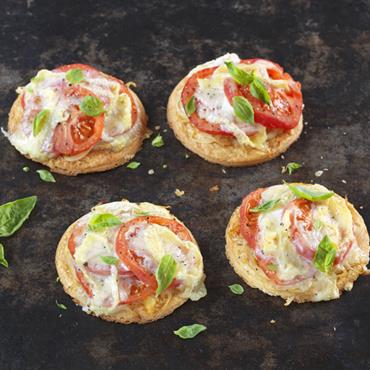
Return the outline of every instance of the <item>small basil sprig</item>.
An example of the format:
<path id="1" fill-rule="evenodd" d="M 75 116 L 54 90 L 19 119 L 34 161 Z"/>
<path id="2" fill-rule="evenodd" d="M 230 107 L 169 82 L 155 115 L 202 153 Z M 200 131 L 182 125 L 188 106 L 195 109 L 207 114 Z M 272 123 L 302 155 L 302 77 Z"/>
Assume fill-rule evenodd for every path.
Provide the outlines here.
<path id="1" fill-rule="evenodd" d="M 39 112 L 34 119 L 33 124 L 33 136 L 37 136 L 45 126 L 48 122 L 50 118 L 51 114 L 50 110 L 46 109 L 44 109 Z"/>
<path id="2" fill-rule="evenodd" d="M 334 263 L 336 255 L 337 248 L 335 244 L 331 241 L 326 234 L 319 244 L 314 257 L 314 264 L 317 269 L 322 272 L 326 273 L 330 272 Z"/>
<path id="3" fill-rule="evenodd" d="M 105 264 L 112 265 L 116 265 L 119 261 L 119 259 L 113 256 L 101 256 L 100 258 Z"/>
<path id="4" fill-rule="evenodd" d="M 56 181 L 54 177 L 49 171 L 44 169 L 41 169 L 36 171 L 39 175 L 39 176 L 42 181 L 55 183 Z"/>
<path id="5" fill-rule="evenodd" d="M 98 116 L 103 113 L 105 112 L 104 109 L 104 104 L 98 97 L 92 96 L 85 96 L 81 102 L 80 105 L 80 110 L 88 116 L 94 116 L 92 117 Z"/>
<path id="6" fill-rule="evenodd" d="M 8 263 L 5 257 L 4 248 L 4 247 L 0 242 L 0 264 L 5 267 L 8 268 Z"/>
<path id="7" fill-rule="evenodd" d="M 244 122 L 252 124 L 254 123 L 254 111 L 252 106 L 248 100 L 244 97 L 240 96 L 235 96 L 232 100 L 232 104 L 235 115 Z"/>
<path id="8" fill-rule="evenodd" d="M 290 175 L 296 170 L 302 167 L 302 165 L 296 162 L 291 162 L 284 166 L 282 168 L 282 173 L 288 172 L 289 176 Z"/>
<path id="9" fill-rule="evenodd" d="M 56 300 L 56 306 L 61 309 L 66 310 L 67 310 L 67 308 L 64 304 L 60 303 Z"/>
<path id="10" fill-rule="evenodd" d="M 334 192 L 331 191 L 327 192 L 319 192 L 310 190 L 302 186 L 290 184 L 287 184 L 289 188 L 293 193 L 295 195 L 299 198 L 308 199 L 306 200 L 314 201 L 318 201 L 325 200 L 333 196 Z"/>
<path id="11" fill-rule="evenodd" d="M 201 324 L 191 324 L 193 325 L 184 326 L 173 332 L 176 335 L 183 339 L 189 339 L 193 338 L 201 332 L 206 330 L 208 328 L 207 327 Z"/>
<path id="12" fill-rule="evenodd" d="M 161 259 L 160 263 L 157 269 L 155 274 L 158 286 L 156 292 L 156 296 L 158 297 L 161 293 L 163 291 L 169 287 L 173 280 L 175 276 L 176 272 L 177 264 L 174 258 L 170 255 L 166 255 L 161 258 Z"/>
<path id="13" fill-rule="evenodd" d="M 153 147 L 157 147 L 158 148 L 163 146 L 164 144 L 163 138 L 159 133 L 152 141 L 152 145 Z"/>
<path id="14" fill-rule="evenodd" d="M 239 68 L 232 62 L 225 62 L 229 73 L 234 80 L 238 83 L 244 86 L 250 85 L 250 91 L 253 96 L 267 104 L 271 104 L 271 98 L 262 80 L 255 75 L 254 71 L 251 73 L 246 72 Z"/>
<path id="15" fill-rule="evenodd" d="M 15 233 L 22 225 L 29 216 L 35 206 L 37 200 L 37 196 L 29 196 L 31 197 L 22 198 L 5 204 L 0 206 L 0 237 L 4 237 L 9 236 Z"/>
<path id="16" fill-rule="evenodd" d="M 72 69 L 66 72 L 66 78 L 69 83 L 74 84 L 80 83 L 84 78 L 84 75 L 82 70 L 78 68 L 74 69 Z"/>
<path id="17" fill-rule="evenodd" d="M 106 213 L 102 213 L 104 214 L 96 214 L 92 216 L 88 224 L 89 230 L 96 232 L 103 230 L 105 228 L 110 227 L 117 226 L 121 224 L 121 220 L 117 217 L 112 214 Z"/>
<path id="18" fill-rule="evenodd" d="M 237 295 L 240 295 L 244 293 L 244 288 L 239 284 L 233 284 L 228 286 L 231 292 Z"/>
<path id="19" fill-rule="evenodd" d="M 130 162 L 126 167 L 130 169 L 137 169 L 141 164 L 142 163 L 138 162 L 132 161 L 134 162 Z"/>
<path id="20" fill-rule="evenodd" d="M 188 116 L 190 116 L 196 111 L 195 98 L 193 95 L 186 104 L 185 106 L 185 110 Z"/>
<path id="21" fill-rule="evenodd" d="M 250 212 L 252 212 L 259 213 L 257 212 L 265 213 L 271 210 L 277 206 L 280 202 L 280 199 L 275 199 L 277 200 L 273 200 L 267 201 L 263 203 L 256 207 L 250 209 Z"/>

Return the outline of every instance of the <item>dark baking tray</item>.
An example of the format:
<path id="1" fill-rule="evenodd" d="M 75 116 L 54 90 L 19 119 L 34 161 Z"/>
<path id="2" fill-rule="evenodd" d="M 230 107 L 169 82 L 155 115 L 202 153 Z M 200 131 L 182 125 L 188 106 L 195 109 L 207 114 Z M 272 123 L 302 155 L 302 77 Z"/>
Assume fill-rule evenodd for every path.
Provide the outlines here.
<path id="1" fill-rule="evenodd" d="M 224 252 L 224 233 L 229 217 L 244 195 L 257 187 L 280 183 L 283 178 L 296 181 L 318 181 L 351 200 L 357 206 L 369 225 L 369 110 L 370 1 L 194 1 L 90 1 L 2 0 L 0 14 L 0 104 L 1 124 L 5 126 L 16 86 L 25 84 L 38 69 L 79 61 L 91 64 L 127 81 L 134 80 L 149 115 L 151 129 L 160 124 L 165 143 L 164 148 L 155 149 L 148 140 L 136 158 L 143 165 L 135 171 L 123 167 L 104 173 L 73 178 L 56 175 L 57 184 L 41 182 L 35 172 L 40 166 L 24 158 L 13 149 L 4 137 L 0 137 L 1 151 L 0 173 L 1 183 L 1 203 L 31 194 L 37 194 L 40 200 L 30 219 L 14 237 L 3 240 L 10 265 L 8 269 L 0 268 L 0 368 L 20 370 L 35 369 L 214 369 L 218 368 L 279 369 L 370 369 L 370 277 L 360 277 L 353 290 L 338 300 L 324 303 L 283 306 L 283 301 L 247 287 L 244 296 L 232 295 L 226 285 L 241 282 L 227 261 Z M 208 296 L 198 302 L 188 302 L 167 318 L 145 326 L 112 324 L 85 314 L 74 304 L 55 280 L 54 253 L 59 239 L 67 226 L 97 203 L 122 199 L 171 205 L 173 211 L 191 229 L 198 240 L 204 257 L 207 278 Z M 277 61 L 302 83 L 305 103 L 304 120 L 308 122 L 300 139 L 285 155 L 260 166 L 222 171 L 222 167 L 208 163 L 186 151 L 166 125 L 166 100 L 175 85 L 193 66 L 228 52 L 233 51 L 245 57 L 259 56 Z M 204 323 L 209 329 L 193 340 L 183 341 L 171 332 L 182 325 L 194 322 Z M 281 166 L 291 161 L 302 162 L 305 166 L 290 177 L 281 175 Z M 55 299 L 69 307 L 65 312 L 56 308 Z M 174 193 L 176 187 L 185 191 L 185 196 L 178 198 Z M 220 191 L 215 193 L 208 191 L 214 185 L 220 185 Z M 314 172 L 328 168 L 321 177 L 316 178 Z M 25 164 L 32 169 L 28 174 L 21 171 Z M 155 169 L 155 175 L 148 175 L 148 169 Z"/>

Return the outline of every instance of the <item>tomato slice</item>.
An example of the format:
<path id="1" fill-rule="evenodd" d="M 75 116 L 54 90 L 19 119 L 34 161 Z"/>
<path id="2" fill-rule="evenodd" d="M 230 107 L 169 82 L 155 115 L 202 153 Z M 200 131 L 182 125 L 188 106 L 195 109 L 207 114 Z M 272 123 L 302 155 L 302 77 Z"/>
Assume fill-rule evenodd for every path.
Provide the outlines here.
<path id="1" fill-rule="evenodd" d="M 129 247 L 126 235 L 132 226 L 136 227 L 130 235 L 132 237 L 136 235 L 138 226 L 144 223 L 152 223 L 167 227 L 182 239 L 191 241 L 193 240 L 190 234 L 186 228 L 175 220 L 165 218 L 158 216 L 142 216 L 131 220 L 121 226 L 118 232 L 116 240 L 116 252 L 120 259 L 137 278 L 148 285 L 156 288 L 157 284 L 155 276 L 150 272 L 146 270 L 142 263 L 142 258 L 136 255 Z"/>
<path id="2" fill-rule="evenodd" d="M 93 117 L 85 115 L 80 109 L 78 104 L 69 106 L 68 116 L 67 120 L 59 123 L 54 132 L 52 141 L 53 143 L 55 153 L 68 156 L 72 156 L 86 151 L 92 148 L 101 138 L 104 126 L 104 113 L 100 114 L 99 116 Z M 97 96 L 89 90 L 78 85 L 74 85 L 64 89 L 66 97 L 76 98 L 82 100 L 83 97 L 88 96 Z"/>

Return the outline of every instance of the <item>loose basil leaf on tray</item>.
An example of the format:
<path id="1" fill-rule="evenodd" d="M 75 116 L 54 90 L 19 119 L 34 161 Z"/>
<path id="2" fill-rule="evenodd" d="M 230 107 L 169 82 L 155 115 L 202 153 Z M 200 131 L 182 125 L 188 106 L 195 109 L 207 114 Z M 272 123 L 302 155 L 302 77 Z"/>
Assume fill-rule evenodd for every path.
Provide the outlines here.
<path id="1" fill-rule="evenodd" d="M 60 303 L 56 300 L 56 306 L 61 309 L 66 310 L 67 310 L 67 308 L 64 304 Z"/>
<path id="2" fill-rule="evenodd" d="M 330 239 L 326 234 L 319 244 L 316 252 L 314 258 L 314 264 L 319 271 L 326 273 L 330 272 L 333 266 L 335 260 L 337 248 L 335 244 Z"/>
<path id="3" fill-rule="evenodd" d="M 296 162 L 291 162 L 284 166 L 283 165 L 282 172 L 283 173 L 288 172 L 289 176 L 290 175 L 296 170 L 302 167 L 302 165 Z"/>
<path id="4" fill-rule="evenodd" d="M 183 339 L 189 339 L 193 338 L 201 332 L 206 330 L 208 328 L 207 327 L 201 324 L 191 324 L 193 325 L 184 326 L 173 332 L 176 335 Z"/>
<path id="5" fill-rule="evenodd" d="M 254 111 L 252 106 L 248 100 L 244 97 L 240 96 L 235 96 L 232 100 L 232 104 L 235 115 L 244 122 L 252 124 L 254 123 Z"/>
<path id="6" fill-rule="evenodd" d="M 37 136 L 41 131 L 47 123 L 49 121 L 51 113 L 50 110 L 46 109 L 44 109 L 39 112 L 34 119 L 33 126 L 33 136 Z"/>
<path id="7" fill-rule="evenodd" d="M 41 169 L 36 171 L 39 175 L 39 176 L 42 181 L 55 183 L 56 181 L 54 177 L 49 171 L 44 169 Z"/>
<path id="8" fill-rule="evenodd" d="M 92 216 L 89 222 L 88 226 L 91 231 L 100 231 L 104 229 L 104 228 L 116 226 L 120 225 L 122 223 L 120 219 L 112 214 L 106 213 L 104 214 L 96 214 Z"/>
<path id="9" fill-rule="evenodd" d="M 273 200 L 267 201 L 256 207 L 250 209 L 250 212 L 258 212 L 265 213 L 271 210 L 277 206 L 280 202 L 280 199 L 275 199 L 277 200 Z"/>
<path id="10" fill-rule="evenodd" d="M 84 79 L 84 75 L 82 70 L 78 68 L 74 69 L 72 69 L 67 72 L 66 73 L 66 79 L 67 79 L 69 83 L 74 84 L 79 83 Z"/>
<path id="11" fill-rule="evenodd" d="M 237 295 L 240 295 L 244 293 L 244 288 L 239 284 L 233 284 L 228 286 L 231 292 Z"/>
<path id="12" fill-rule="evenodd" d="M 130 162 L 126 167 L 130 169 L 137 169 L 141 164 L 142 163 L 138 162 L 132 161 L 134 162 Z"/>
<path id="13" fill-rule="evenodd" d="M 5 204 L 0 206 L 0 237 L 4 237 L 9 236 L 15 233 L 22 225 L 29 216 L 35 206 L 37 200 L 37 196 L 29 196 L 31 197 L 22 198 Z"/>
<path id="14" fill-rule="evenodd" d="M 287 184 L 289 188 L 293 193 L 295 195 L 300 198 L 306 199 L 312 201 L 316 201 L 325 200 L 333 196 L 335 192 L 328 191 L 330 192 L 321 192 L 310 190 L 309 189 L 302 186 L 290 184 Z"/>
<path id="15" fill-rule="evenodd" d="M 153 147 L 157 147 L 158 148 L 163 146 L 164 144 L 163 138 L 159 133 L 152 141 L 152 145 Z"/>
<path id="16" fill-rule="evenodd" d="M 104 113 L 104 103 L 98 98 L 94 96 L 85 96 L 80 104 L 80 108 L 82 112 L 89 116 L 94 116 L 92 117 L 98 116 L 103 113 Z"/>
<path id="17" fill-rule="evenodd" d="M 0 264 L 7 268 L 8 268 L 8 262 L 5 257 L 4 248 L 4 247 L 0 242 Z"/>
<path id="18" fill-rule="evenodd" d="M 176 272 L 177 264 L 174 258 L 170 255 L 166 255 L 161 258 L 161 259 L 160 263 L 155 274 L 158 286 L 156 292 L 156 296 L 158 297 L 161 293 L 163 291 L 170 286 L 175 276 Z"/>

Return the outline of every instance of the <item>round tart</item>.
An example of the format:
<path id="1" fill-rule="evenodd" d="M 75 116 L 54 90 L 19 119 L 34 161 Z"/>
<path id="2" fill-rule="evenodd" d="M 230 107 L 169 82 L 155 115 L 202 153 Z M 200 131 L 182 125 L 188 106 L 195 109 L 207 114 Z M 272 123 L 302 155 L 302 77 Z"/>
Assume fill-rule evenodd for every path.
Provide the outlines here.
<path id="1" fill-rule="evenodd" d="M 125 324 L 134 323 L 144 323 L 157 320 L 171 313 L 189 299 L 195 301 L 207 295 L 204 283 L 203 260 L 198 246 L 191 232 L 164 207 L 146 203 L 137 204 L 124 201 L 100 205 L 74 223 L 66 230 L 59 243 L 56 254 L 56 266 L 60 280 L 65 290 L 84 311 L 107 320 Z"/>
<path id="2" fill-rule="evenodd" d="M 18 97 L 10 110 L 7 136 L 13 146 L 26 157 L 50 167 L 52 171 L 67 175 L 75 175 L 85 173 L 105 171 L 121 165 L 131 159 L 140 148 L 146 135 L 147 118 L 142 104 L 136 94 L 120 80 L 97 70 L 91 66 L 80 64 L 64 65 L 51 71 L 42 69 L 26 86 L 17 88 Z"/>
<path id="3" fill-rule="evenodd" d="M 317 184 L 284 184 L 256 190 L 244 198 L 241 206 L 236 209 L 232 215 L 226 231 L 226 254 L 235 271 L 251 287 L 257 288 L 270 295 L 283 297 L 288 302 L 295 301 L 300 303 L 308 301 L 315 302 L 339 298 L 344 290 L 351 290 L 354 282 L 361 274 L 366 273 L 369 260 L 369 236 L 362 217 L 347 200 Z"/>
<path id="4" fill-rule="evenodd" d="M 296 81 L 277 64 L 263 59 L 241 59 L 235 54 L 227 54 L 219 58 L 196 67 L 175 87 L 168 101 L 167 115 L 168 121 L 176 136 L 184 146 L 208 161 L 226 166 L 250 166 L 267 161 L 286 151 L 291 144 L 297 140 L 302 130 L 302 115 L 303 103 L 300 83 Z"/>

